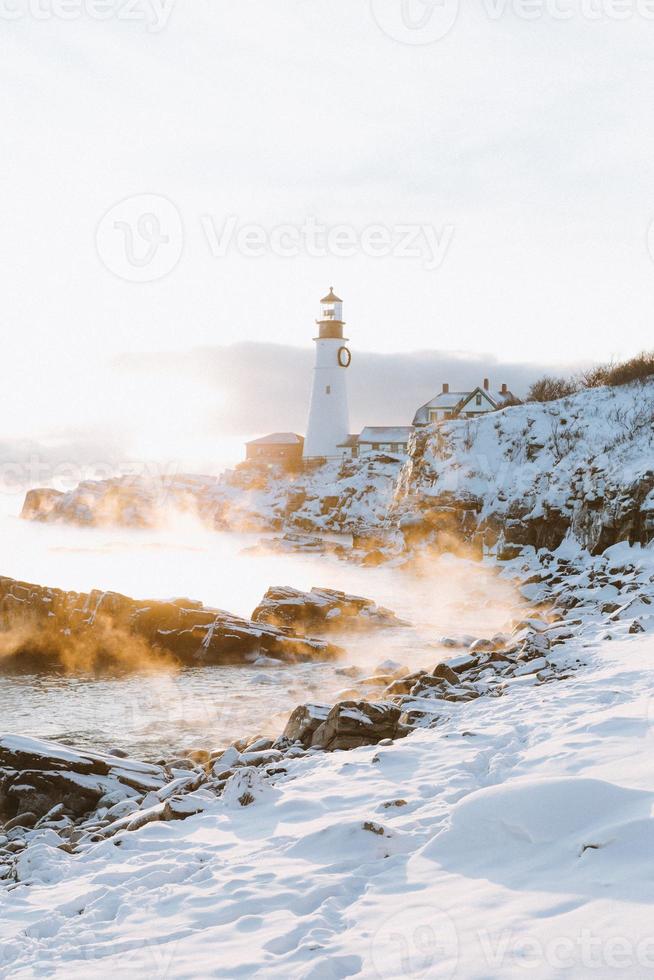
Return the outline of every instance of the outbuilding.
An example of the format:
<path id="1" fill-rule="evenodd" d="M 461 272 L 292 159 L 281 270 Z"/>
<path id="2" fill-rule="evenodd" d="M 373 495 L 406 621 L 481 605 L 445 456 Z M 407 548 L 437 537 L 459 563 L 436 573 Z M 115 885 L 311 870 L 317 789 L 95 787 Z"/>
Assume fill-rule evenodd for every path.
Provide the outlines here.
<path id="1" fill-rule="evenodd" d="M 290 432 L 283 432 L 270 434 L 246 443 L 246 460 L 271 465 L 278 464 L 291 466 L 300 463 L 302 459 L 304 443 L 304 438 L 300 435 Z"/>

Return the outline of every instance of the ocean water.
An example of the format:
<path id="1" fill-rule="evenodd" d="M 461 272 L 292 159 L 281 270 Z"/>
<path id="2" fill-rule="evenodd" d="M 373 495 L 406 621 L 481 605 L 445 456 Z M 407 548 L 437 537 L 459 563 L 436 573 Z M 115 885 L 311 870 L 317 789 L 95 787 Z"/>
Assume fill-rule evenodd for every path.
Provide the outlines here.
<path id="1" fill-rule="evenodd" d="M 346 651 L 343 662 L 275 667 L 213 667 L 99 680 L 80 676 L 0 677 L 0 730 L 102 749 L 117 747 L 142 757 L 155 758 L 194 748 L 218 748 L 243 735 L 279 734 L 292 707 L 307 700 L 333 700 L 353 684 L 335 671 L 338 666 L 356 664 L 368 675 L 387 658 L 412 668 L 433 666 L 442 650 L 438 640 L 444 635 L 489 635 L 504 628 L 519 611 L 519 601 L 511 586 L 477 564 L 448 556 L 429 562 L 417 574 L 390 567 L 364 568 L 326 556 L 252 552 L 262 537 L 212 532 L 186 517 L 173 518 L 167 527 L 154 531 L 97 530 L 21 522 L 13 508 L 0 518 L 2 553 L 0 574 L 69 590 L 112 589 L 137 598 L 188 597 L 248 617 L 270 585 L 291 585 L 305 590 L 315 586 L 341 589 L 374 599 L 411 623 L 411 628 L 333 638 Z"/>

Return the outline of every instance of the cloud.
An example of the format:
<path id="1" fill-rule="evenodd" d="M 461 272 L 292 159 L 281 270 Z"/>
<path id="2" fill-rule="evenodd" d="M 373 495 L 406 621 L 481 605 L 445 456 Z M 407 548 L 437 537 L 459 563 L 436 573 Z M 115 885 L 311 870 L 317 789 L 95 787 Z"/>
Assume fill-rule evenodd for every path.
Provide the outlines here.
<path id="1" fill-rule="evenodd" d="M 65 490 L 86 479 L 101 479 L 118 474 L 166 475 L 181 471 L 215 473 L 243 458 L 243 443 L 249 438 L 275 430 L 305 432 L 314 363 L 314 350 L 280 344 L 248 342 L 170 352 L 123 353 L 99 370 L 90 373 L 71 410 L 57 415 L 41 410 L 23 419 L 23 431 L 0 434 L 0 494 L 17 495 L 34 486 L 50 486 Z M 348 376 L 351 429 L 359 432 L 365 425 L 410 424 L 416 409 L 440 390 L 445 381 L 455 390 L 473 387 L 488 377 L 496 390 L 504 382 L 520 397 L 532 381 L 544 373 L 571 373 L 581 366 L 507 363 L 491 355 L 427 350 L 389 354 L 355 350 Z"/>
<path id="2" fill-rule="evenodd" d="M 243 343 L 228 346 L 197 348 L 186 352 L 126 354 L 115 360 L 115 365 L 120 371 L 158 379 L 164 390 L 167 382 L 196 384 L 205 392 L 203 419 L 198 422 L 204 434 L 252 435 L 275 430 L 304 431 L 310 395 L 314 357 L 314 350 L 274 344 Z M 349 393 L 351 424 L 354 432 L 369 424 L 410 424 L 416 409 L 440 390 L 442 382 L 448 382 L 453 390 L 466 389 L 481 383 L 487 376 L 496 390 L 504 382 L 519 396 L 524 395 L 530 383 L 545 372 L 570 373 L 580 368 L 579 364 L 563 365 L 506 363 L 489 354 L 472 354 L 426 350 L 407 353 L 385 354 L 369 352 L 355 352 L 349 374 Z"/>

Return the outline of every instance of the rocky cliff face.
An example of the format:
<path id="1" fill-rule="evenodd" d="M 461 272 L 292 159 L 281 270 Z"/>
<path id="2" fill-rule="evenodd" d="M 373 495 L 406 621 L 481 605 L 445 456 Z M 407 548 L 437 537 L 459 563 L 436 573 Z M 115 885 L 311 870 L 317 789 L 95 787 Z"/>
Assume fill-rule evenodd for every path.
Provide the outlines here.
<path id="1" fill-rule="evenodd" d="M 400 461 L 379 455 L 373 459 L 327 464 L 295 474 L 279 468 L 242 465 L 218 478 L 180 475 L 157 478 L 124 477 L 100 481 L 86 481 L 67 493 L 48 489 L 34 489 L 27 493 L 21 517 L 40 522 L 58 522 L 84 526 L 156 527 L 165 523 L 172 511 L 191 513 L 212 529 L 245 531 L 272 530 L 349 532 L 382 525 L 394 495 L 401 467 Z"/>
<path id="2" fill-rule="evenodd" d="M 654 538 L 654 381 L 617 388 L 592 389 L 553 403 L 520 405 L 474 421 L 458 420 L 424 430 L 415 436 L 410 459 L 400 477 L 392 514 L 408 545 L 427 540 L 446 549 L 454 542 L 464 542 L 481 552 L 483 546 L 496 547 L 500 557 L 511 557 L 524 545 L 553 550 L 569 535 L 595 555 L 619 541 L 646 544 Z"/>
<path id="3" fill-rule="evenodd" d="M 84 483 L 66 494 L 36 489 L 27 494 L 22 516 L 33 521 L 58 521 L 83 525 L 155 526 L 171 509 L 191 511 L 212 528 L 228 530 L 282 530 L 296 532 L 353 531 L 363 551 L 383 559 L 379 546 L 399 528 L 408 547 L 426 541 L 443 549 L 465 546 L 480 555 L 488 546 L 507 558 L 524 546 L 554 550 L 569 534 L 594 554 L 619 541 L 645 544 L 654 538 L 654 381 L 621 387 L 589 390 L 556 402 L 513 407 L 476 420 L 458 420 L 421 430 L 414 437 L 406 466 L 384 456 L 324 466 L 295 474 L 244 465 L 218 479 L 184 476 L 158 481 L 129 478 Z"/>

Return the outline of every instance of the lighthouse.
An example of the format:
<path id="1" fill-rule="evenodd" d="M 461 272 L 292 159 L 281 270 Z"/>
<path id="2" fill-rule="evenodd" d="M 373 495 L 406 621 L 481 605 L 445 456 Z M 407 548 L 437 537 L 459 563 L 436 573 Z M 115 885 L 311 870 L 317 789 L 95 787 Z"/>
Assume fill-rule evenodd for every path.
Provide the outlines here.
<path id="1" fill-rule="evenodd" d="M 343 303 L 330 286 L 330 291 L 320 302 L 320 318 L 317 322 L 319 335 L 313 338 L 317 347 L 308 424 L 303 453 L 304 458 L 339 458 L 342 454 L 341 446 L 347 440 L 349 433 L 349 418 L 347 392 L 347 370 L 351 361 L 351 354 L 346 345 L 347 340 L 344 336 Z"/>

